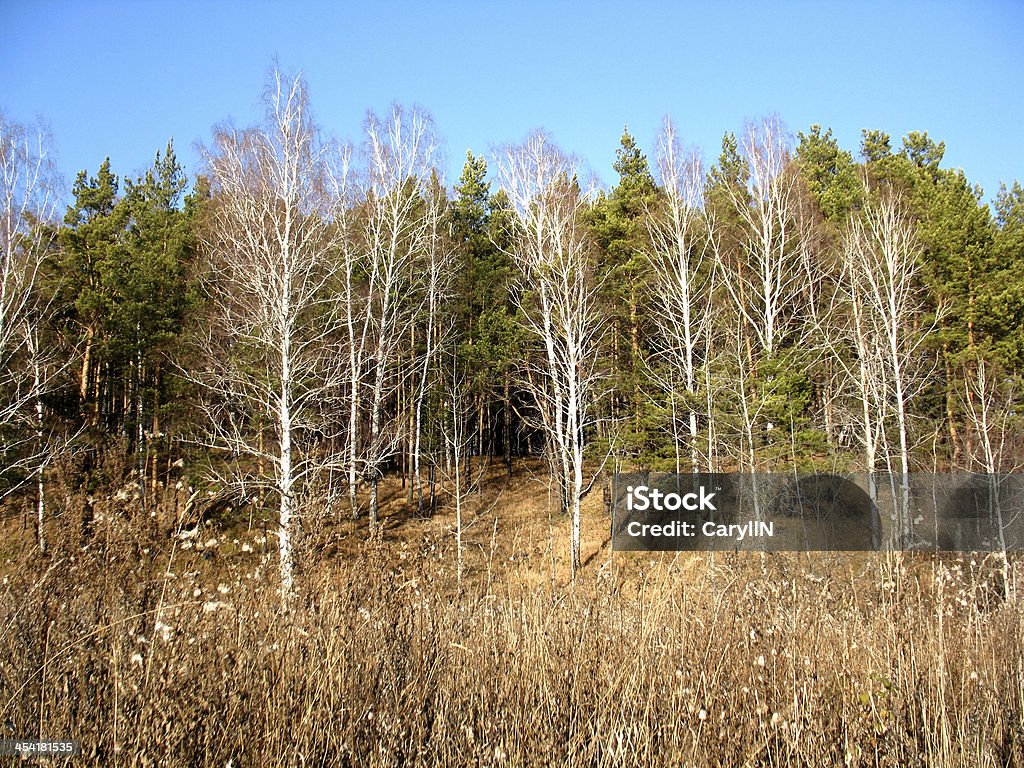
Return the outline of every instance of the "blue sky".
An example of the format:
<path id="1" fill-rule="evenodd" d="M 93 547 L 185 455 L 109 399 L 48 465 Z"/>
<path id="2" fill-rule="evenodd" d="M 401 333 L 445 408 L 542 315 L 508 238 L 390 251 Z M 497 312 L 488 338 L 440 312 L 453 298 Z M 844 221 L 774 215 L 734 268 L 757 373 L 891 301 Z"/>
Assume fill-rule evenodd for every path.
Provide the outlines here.
<path id="1" fill-rule="evenodd" d="M 120 175 L 139 174 L 171 136 L 189 172 L 196 171 L 195 141 L 208 141 L 212 125 L 230 117 L 243 126 L 259 119 L 262 86 L 275 55 L 284 69 L 305 74 L 318 122 L 341 138 L 357 139 L 366 109 L 384 110 L 393 100 L 430 108 L 447 143 L 449 182 L 455 182 L 467 149 L 487 154 L 492 146 L 521 139 L 532 127 L 545 126 L 565 150 L 579 154 L 605 184 L 614 184 L 613 157 L 625 123 L 648 152 L 663 114 L 674 117 L 686 142 L 700 146 L 709 162 L 717 156 L 723 131 L 740 130 L 745 119 L 777 112 L 795 134 L 815 122 L 832 127 L 843 146 L 857 153 L 861 128 L 882 128 L 898 140 L 910 130 L 924 130 L 947 145 L 945 167 L 960 167 L 993 198 L 1001 181 L 1024 180 L 1024 52 L 1024 2 L 931 3 L 793 2 L 654 3 L 486 2 L 271 3 L 187 2 L 3 2 L 0 46 L 6 67 L 0 108 L 17 121 L 41 117 L 52 127 L 61 168 L 69 183 L 79 168 L 93 172 L 107 154 Z"/>

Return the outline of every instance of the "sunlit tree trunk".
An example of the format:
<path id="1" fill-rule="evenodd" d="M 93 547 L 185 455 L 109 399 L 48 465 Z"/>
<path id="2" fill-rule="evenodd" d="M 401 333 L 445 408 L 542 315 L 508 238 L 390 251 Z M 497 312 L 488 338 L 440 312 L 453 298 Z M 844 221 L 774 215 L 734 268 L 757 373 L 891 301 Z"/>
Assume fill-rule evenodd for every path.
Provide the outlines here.
<path id="1" fill-rule="evenodd" d="M 965 394 L 963 398 L 965 409 L 970 419 L 969 426 L 975 434 L 968 446 L 968 450 L 975 465 L 985 473 L 988 493 L 990 519 L 995 535 L 1003 587 L 1003 595 L 1008 601 L 1012 597 L 1013 591 L 1005 532 L 1007 523 L 1000 494 L 1000 486 L 1006 472 L 1007 455 L 1006 442 L 1013 433 L 1013 421 L 1016 402 L 1013 391 L 1001 392 L 997 379 L 991 375 L 984 360 L 980 359 L 975 362 L 973 375 L 968 375 Z"/>
<path id="2" fill-rule="evenodd" d="M 655 317 L 659 331 L 661 355 L 670 372 L 668 379 L 661 382 L 664 386 L 675 387 L 675 371 L 681 369 L 687 404 L 686 425 L 688 432 L 687 444 L 691 471 L 697 474 L 700 463 L 698 436 L 699 366 L 708 361 L 713 290 L 717 267 L 707 257 L 712 248 L 714 224 L 703 201 L 705 175 L 698 155 L 686 153 L 671 121 L 666 119 L 658 142 L 657 163 L 664 199 L 659 208 L 648 212 L 647 225 L 652 245 L 649 260 L 657 310 Z M 671 395 L 675 423 L 675 391 Z"/>
<path id="3" fill-rule="evenodd" d="M 520 269 L 522 284 L 520 307 L 526 327 L 537 339 L 542 349 L 538 360 L 528 361 L 527 383 L 542 417 L 562 507 L 570 516 L 570 543 L 573 580 L 580 568 L 581 500 L 586 492 L 584 458 L 586 435 L 596 398 L 598 348 L 603 325 L 597 304 L 597 287 L 591 277 L 591 244 L 581 222 L 585 200 L 577 185 L 577 166 L 574 160 L 562 154 L 544 132 L 535 132 L 521 145 L 507 148 L 497 160 L 500 180 L 517 212 L 511 252 Z"/>
<path id="4" fill-rule="evenodd" d="M 56 203 L 57 175 L 49 155 L 49 140 L 44 130 L 11 122 L 0 113 L 0 423 L 7 427 L 0 434 L 0 474 L 21 473 L 23 477 L 35 477 L 41 485 L 46 452 L 41 436 L 42 396 L 52 383 L 52 376 L 42 358 L 39 336 L 40 328 L 48 312 L 37 291 L 37 280 L 44 257 L 53 239 L 53 223 Z M 0 499 L 18 487 L 18 483 L 0 483 Z M 42 516 L 42 489 L 40 484 L 37 513 Z"/>
<path id="5" fill-rule="evenodd" d="M 886 423 L 891 417 L 896 435 L 898 472 L 894 496 L 898 501 L 895 520 L 900 544 L 906 544 L 910 535 L 909 473 L 911 468 L 908 403 L 922 385 L 919 349 L 928 331 L 919 321 L 923 307 L 917 293 L 918 259 L 920 248 L 914 227 L 896 196 L 884 195 L 866 205 L 861 215 L 851 217 L 843 243 L 845 263 L 844 278 L 853 316 L 853 339 L 859 358 L 856 375 L 863 414 L 864 441 L 870 476 L 876 463 L 875 444 L 889 445 Z M 887 466 L 891 464 L 892 455 L 889 451 L 885 457 Z"/>
<path id="6" fill-rule="evenodd" d="M 736 307 L 749 326 L 759 350 L 769 357 L 775 354 L 790 328 L 790 322 L 795 312 L 802 274 L 797 256 L 798 232 L 797 172 L 790 164 L 789 141 L 783 126 L 776 116 L 747 125 L 741 140 L 742 151 L 750 171 L 749 189 L 738 190 L 731 186 L 726 187 L 743 226 L 740 263 L 726 274 L 725 285 L 733 297 Z"/>
<path id="7" fill-rule="evenodd" d="M 395 106 L 384 120 L 371 112 L 365 127 L 368 163 L 364 224 L 361 239 L 368 281 L 364 328 L 369 330 L 368 361 L 374 369 L 370 395 L 370 431 L 365 461 L 370 483 L 370 525 L 376 531 L 379 512 L 379 482 L 384 462 L 401 440 L 396 420 L 386 420 L 383 411 L 385 401 L 394 387 L 400 386 L 406 374 L 399 370 L 399 346 L 415 318 L 416 302 L 422 294 L 419 286 L 409 283 L 413 264 L 424 257 L 430 247 L 435 214 L 433 207 L 444 202 L 439 195 L 431 194 L 428 187 L 436 173 L 437 141 L 431 117 L 419 109 L 407 110 Z"/>
<path id="8" fill-rule="evenodd" d="M 241 132 L 229 128 L 217 133 L 207 160 L 213 195 L 211 219 L 203 236 L 211 267 L 208 285 L 211 312 L 202 341 L 203 364 L 188 373 L 208 394 L 202 406 L 208 416 L 205 431 L 197 438 L 202 445 L 225 453 L 230 471 L 221 477 L 244 497 L 251 494 L 250 486 L 271 488 L 278 498 L 277 527 L 280 587 L 286 605 L 294 589 L 294 538 L 298 526 L 299 493 L 335 463 L 322 446 L 321 436 L 328 433 L 346 370 L 339 349 L 344 317 L 334 285 L 341 232 L 336 216 L 344 201 L 345 152 L 322 140 L 310 117 L 304 82 L 273 73 L 267 93 L 267 120 L 264 126 Z M 273 440 L 266 447 L 263 440 L 263 420 L 272 427 Z M 270 477 L 253 476 L 252 466 L 270 466 Z"/>

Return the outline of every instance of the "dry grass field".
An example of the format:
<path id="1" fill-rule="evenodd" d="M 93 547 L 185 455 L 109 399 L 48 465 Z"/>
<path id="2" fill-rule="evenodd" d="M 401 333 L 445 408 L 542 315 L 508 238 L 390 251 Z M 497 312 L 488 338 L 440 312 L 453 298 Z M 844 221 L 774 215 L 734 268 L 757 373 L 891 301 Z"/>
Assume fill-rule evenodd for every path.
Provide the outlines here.
<path id="1" fill-rule="evenodd" d="M 4 736 L 80 739 L 85 766 L 1024 766 L 1024 605 L 1017 583 L 1007 601 L 993 565 L 982 556 L 889 558 L 863 555 L 611 555 L 600 491 L 586 500 L 583 571 L 574 586 L 569 580 L 567 522 L 550 514 L 540 468 L 523 466 L 507 481 L 496 471 L 483 494 L 467 500 L 464 579 L 456 581 L 453 514 L 445 505 L 427 520 L 410 513 L 398 483 L 389 486 L 381 540 L 367 543 L 365 523 L 306 516 L 296 605 L 283 613 L 275 587 L 274 540 L 257 524 L 241 518 L 203 527 L 194 540 L 180 541 L 147 519 L 113 510 L 98 520 L 85 548 L 73 525 L 53 521 L 50 554 L 37 556 L 19 518 L 5 519 L 0 555 L 0 722 Z"/>

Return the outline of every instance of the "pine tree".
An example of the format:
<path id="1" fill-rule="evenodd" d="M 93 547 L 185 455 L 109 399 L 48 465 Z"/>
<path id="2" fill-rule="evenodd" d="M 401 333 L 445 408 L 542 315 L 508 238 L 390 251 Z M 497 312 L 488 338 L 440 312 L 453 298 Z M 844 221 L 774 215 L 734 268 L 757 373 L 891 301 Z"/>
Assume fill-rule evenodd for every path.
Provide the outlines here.
<path id="1" fill-rule="evenodd" d="M 196 206 L 183 198 L 187 180 L 170 143 L 165 151 L 157 153 L 154 165 L 136 180 L 125 179 L 123 189 L 106 158 L 93 178 L 80 172 L 74 187 L 74 202 L 68 209 L 59 238 L 61 248 L 50 277 L 60 326 L 81 354 L 80 362 L 74 364 L 79 413 L 94 430 L 94 437 L 103 445 L 110 445 L 106 437 L 120 435 L 128 452 L 136 455 L 140 499 L 146 504 L 146 476 L 151 489 L 157 489 L 157 455 L 149 449 L 149 436 L 159 435 L 162 404 L 170 401 L 171 378 L 165 360 L 185 323 L 188 306 L 186 269 L 192 258 L 193 220 Z"/>
<path id="2" fill-rule="evenodd" d="M 68 209 L 60 236 L 62 251 L 59 269 L 62 276 L 61 301 L 68 309 L 67 319 L 77 337 L 81 339 L 82 357 L 78 387 L 81 409 L 92 424 L 97 425 L 102 417 L 116 418 L 117 409 L 112 407 L 113 391 L 109 374 L 109 353 L 106 321 L 116 300 L 109 291 L 114 277 L 127 257 L 124 243 L 128 209 L 120 202 L 118 178 L 112 173 L 108 157 L 102 163 L 96 177 L 88 177 L 84 170 L 79 173 L 73 188 L 74 202 Z"/>
<path id="3" fill-rule="evenodd" d="M 840 226 L 861 197 L 861 185 L 857 176 L 856 165 L 850 153 L 840 148 L 829 127 L 823 134 L 820 125 L 812 125 L 808 134 L 798 133 L 798 144 L 795 155 L 797 164 L 808 186 L 810 192 L 825 218 L 834 226 Z"/>
<path id="4" fill-rule="evenodd" d="M 1015 181 L 1011 188 L 1001 187 L 994 204 L 995 214 L 993 244 L 994 267 L 979 297 L 976 310 L 978 334 L 991 345 L 991 358 L 1003 371 L 1018 378 L 1024 375 L 1024 188 Z"/>
<path id="5" fill-rule="evenodd" d="M 644 317 L 645 299 L 642 293 L 650 243 L 645 218 L 658 200 L 658 190 L 646 157 L 626 127 L 622 135 L 613 168 L 619 174 L 619 181 L 609 194 L 598 199 L 592 211 L 592 228 L 599 251 L 597 275 L 602 287 L 601 299 L 613 330 L 613 352 L 616 396 L 612 404 L 613 416 L 626 416 L 622 438 L 624 448 L 632 456 L 646 463 L 655 447 L 651 444 L 654 426 L 647 418 L 649 412 L 642 387 L 644 367 L 649 356 L 650 322 Z"/>
<path id="6" fill-rule="evenodd" d="M 500 445 L 507 462 L 512 458 L 512 397 L 511 374 L 519 329 L 510 295 L 513 265 L 507 251 L 502 245 L 507 199 L 502 191 L 491 196 L 485 158 L 468 153 L 449 213 L 451 229 L 459 248 L 457 278 L 458 350 L 459 366 L 466 371 L 475 418 L 475 445 L 471 444 L 467 453 L 492 453 Z"/>
<path id="7" fill-rule="evenodd" d="M 962 171 L 941 168 L 946 144 L 932 140 L 926 132 L 910 132 L 903 140 L 901 149 L 891 162 L 888 174 L 893 183 L 906 189 L 912 207 L 918 219 L 919 236 L 923 247 L 921 258 L 921 278 L 928 290 L 930 307 L 938 317 L 938 328 L 931 338 L 931 347 L 939 357 L 941 390 L 936 385 L 930 416 L 944 420 L 954 461 L 959 453 L 960 393 L 965 390 L 961 374 L 965 364 L 977 357 L 979 344 L 978 329 L 979 295 L 990 282 L 996 265 L 993 257 L 991 220 L 987 207 L 981 204 L 981 190 L 970 184 Z"/>
<path id="8" fill-rule="evenodd" d="M 147 443 L 147 432 L 153 440 L 160 435 L 160 405 L 166 401 L 167 378 L 163 362 L 183 328 L 186 308 L 186 267 L 191 261 L 194 248 L 190 208 L 184 205 L 183 196 L 187 181 L 170 142 L 165 151 L 157 154 L 154 164 L 139 180 L 127 182 L 124 204 L 129 212 L 125 244 L 128 258 L 121 262 L 115 275 L 116 285 L 111 288 L 117 300 L 109 319 L 110 335 L 118 341 L 120 354 L 130 372 L 131 438 L 140 461 Z M 153 487 L 156 483 L 156 456 L 153 452 Z"/>
<path id="9" fill-rule="evenodd" d="M 882 131 L 873 129 L 862 129 L 861 155 L 865 162 L 869 164 L 881 162 L 892 155 L 890 135 Z"/>

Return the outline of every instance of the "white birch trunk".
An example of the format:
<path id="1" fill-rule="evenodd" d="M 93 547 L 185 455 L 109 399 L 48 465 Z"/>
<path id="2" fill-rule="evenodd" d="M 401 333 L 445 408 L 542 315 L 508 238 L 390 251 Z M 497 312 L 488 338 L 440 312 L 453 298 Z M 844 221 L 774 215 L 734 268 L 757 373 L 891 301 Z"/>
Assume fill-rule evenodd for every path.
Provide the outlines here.
<path id="1" fill-rule="evenodd" d="M 576 186 L 576 162 L 560 153 L 543 132 L 535 132 L 520 147 L 510 147 L 497 161 L 499 176 L 517 214 L 512 254 L 520 269 L 523 290 L 518 295 L 532 295 L 533 302 L 520 304 L 526 327 L 538 340 L 537 357 L 526 362 L 525 381 L 533 395 L 544 430 L 561 510 L 569 515 L 571 572 L 574 581 L 581 566 L 581 501 L 586 489 L 584 463 L 586 432 L 595 399 L 594 384 L 598 377 L 596 361 L 603 322 L 597 311 L 596 288 L 589 275 L 589 241 L 581 223 L 585 200 Z"/>

